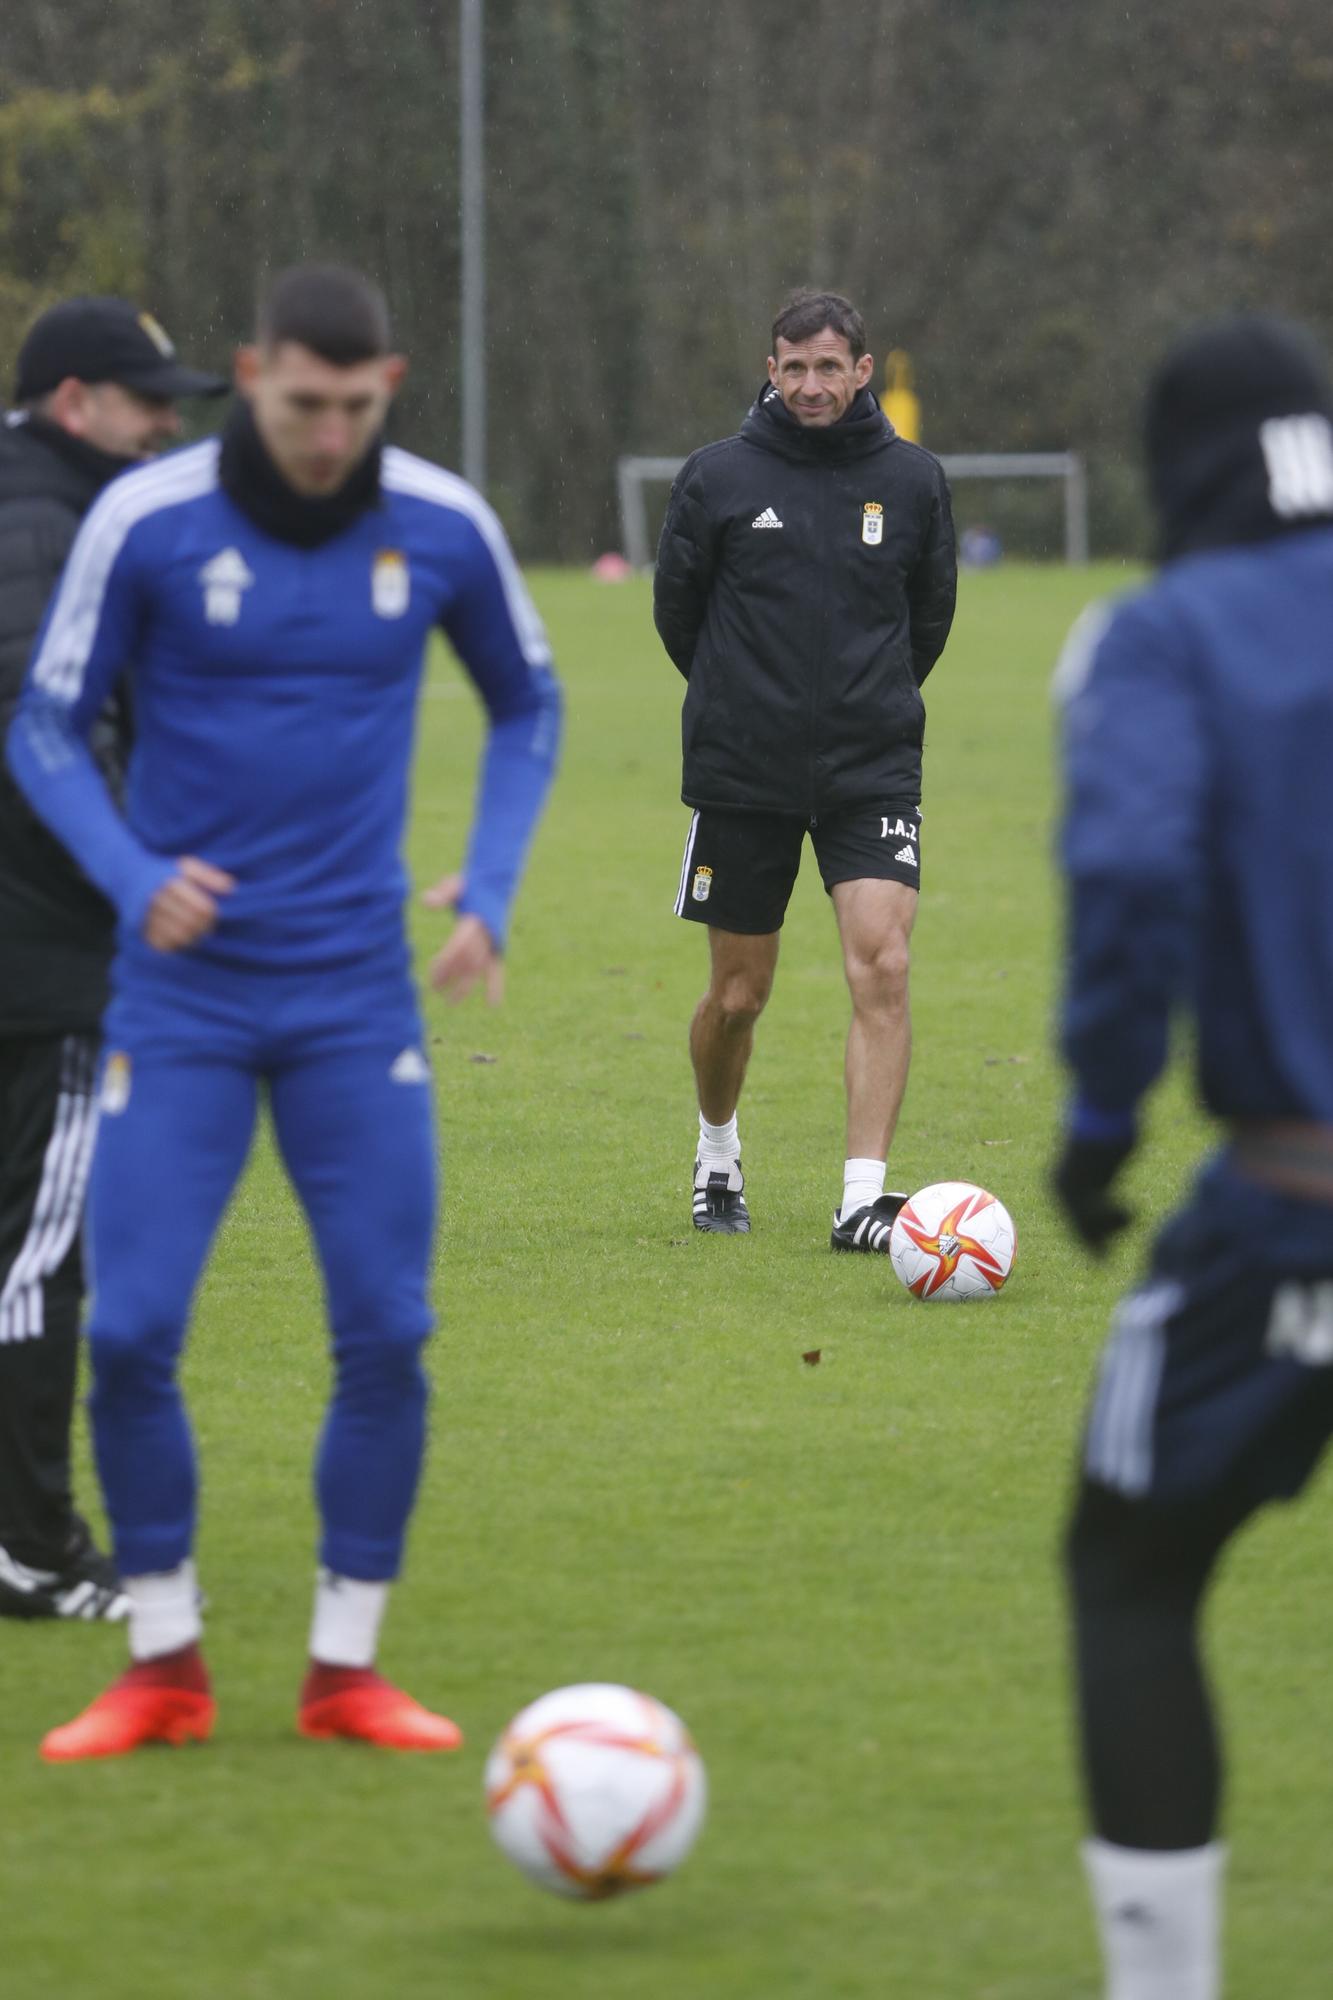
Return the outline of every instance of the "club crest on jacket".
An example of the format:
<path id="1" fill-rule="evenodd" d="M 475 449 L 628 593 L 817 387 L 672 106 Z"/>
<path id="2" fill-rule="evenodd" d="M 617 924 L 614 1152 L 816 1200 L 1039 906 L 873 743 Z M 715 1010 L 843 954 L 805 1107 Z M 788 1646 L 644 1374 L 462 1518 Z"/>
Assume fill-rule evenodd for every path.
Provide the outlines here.
<path id="1" fill-rule="evenodd" d="M 377 552 L 372 569 L 372 606 L 377 615 L 386 619 L 402 617 L 408 609 L 410 598 L 410 573 L 405 556 L 398 550 L 386 549 Z"/>

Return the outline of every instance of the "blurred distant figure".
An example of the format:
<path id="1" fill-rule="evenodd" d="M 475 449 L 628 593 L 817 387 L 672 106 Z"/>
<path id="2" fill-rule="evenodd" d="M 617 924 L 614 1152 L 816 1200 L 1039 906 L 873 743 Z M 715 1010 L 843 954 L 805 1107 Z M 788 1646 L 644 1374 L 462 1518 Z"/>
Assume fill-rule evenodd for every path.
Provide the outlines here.
<path id="1" fill-rule="evenodd" d="M 959 545 L 960 562 L 967 568 L 982 568 L 996 565 L 1002 559 L 1003 549 L 1000 536 L 989 526 L 969 526 L 961 535 Z"/>
<path id="2" fill-rule="evenodd" d="M 920 401 L 914 386 L 914 370 L 910 356 L 904 349 L 894 348 L 885 360 L 885 390 L 883 410 L 899 436 L 911 442 L 920 442 L 922 435 L 922 415 Z"/>
<path id="3" fill-rule="evenodd" d="M 681 870 L 675 913 L 708 926 L 711 978 L 689 1032 L 699 1109 L 699 1138 L 693 1178 L 693 1226 L 711 1233 L 749 1232 L 736 1112 L 758 1018 L 770 993 L 784 917 L 808 830 L 837 921 L 853 1010 L 845 1057 L 847 1120 L 843 1191 L 830 1238 L 833 1250 L 887 1253 L 893 1218 L 907 1196 L 884 1192 L 887 1156 L 905 1086 L 910 1052 L 908 948 L 919 895 L 922 685 L 944 648 L 955 608 L 956 564 L 948 488 L 938 460 L 898 436 L 869 389 L 873 366 L 860 313 L 838 294 L 798 292 L 773 323 L 767 381 L 736 436 L 694 452 L 675 480 L 662 532 L 654 588 L 655 623 L 671 659 L 685 678 L 683 800 L 694 809 Z"/>
<path id="4" fill-rule="evenodd" d="M 114 933 L 113 908 L 35 816 L 0 761 L 0 1617 L 116 1619 L 128 1609 L 111 1561 L 96 1549 L 72 1499 L 69 1457 L 83 1283 L 80 1232 L 83 1193 L 95 1128 L 94 1076 Z M 108 481 L 178 439 L 177 398 L 223 394 L 225 380 L 182 366 L 158 322 L 119 298 L 75 298 L 52 307 L 35 322 L 19 350 L 12 410 L 0 431 L 0 738 L 12 715 L 42 613 L 85 513 Z M 112 788 L 119 791 L 128 743 L 128 716 L 120 691 L 113 688 L 92 732 L 93 751 Z"/>
<path id="5" fill-rule="evenodd" d="M 1083 1757 L 1094 1834 L 1084 1851 L 1105 1953 L 1107 2000 L 1215 2000 L 1220 1991 L 1219 1733 L 1199 1653 L 1200 1608 L 1222 1550 L 1257 1508 L 1301 1491 L 1333 1431 L 1333 753 L 1333 392 L 1322 356 L 1298 330 L 1262 316 L 1222 321 L 1184 340 L 1156 374 L 1146 404 L 1146 447 L 1163 567 L 1156 581 L 1113 612 L 1088 615 L 1066 649 L 1068 803 L 1062 845 L 1070 902 L 1064 1045 L 1077 1088 L 1053 1185 L 1074 1230 L 1095 1254 L 1131 1219 L 1114 1186 L 1137 1141 L 1139 1101 L 1163 1068 L 1176 1011 L 1193 1016 L 1201 1097 L 1225 1128 L 1188 1201 L 1158 1235 L 1147 1275 L 1117 1311 L 1088 1423 L 1068 1549 Z"/>
<path id="6" fill-rule="evenodd" d="M 590 572 L 594 580 L 604 583 L 617 583 L 629 580 L 633 574 L 632 566 L 620 552 L 608 551 L 599 556 L 592 564 Z"/>

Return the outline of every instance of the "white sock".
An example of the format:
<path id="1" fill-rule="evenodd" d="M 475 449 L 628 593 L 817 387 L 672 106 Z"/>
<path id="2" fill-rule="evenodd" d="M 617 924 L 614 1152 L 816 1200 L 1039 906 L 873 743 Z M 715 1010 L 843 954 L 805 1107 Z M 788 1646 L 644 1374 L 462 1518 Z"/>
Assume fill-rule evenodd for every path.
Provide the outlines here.
<path id="1" fill-rule="evenodd" d="M 318 1571 L 309 1647 L 311 1659 L 328 1666 L 370 1667 L 375 1659 L 381 1622 L 387 1605 L 389 1584 L 354 1580 L 322 1568 Z"/>
<path id="2" fill-rule="evenodd" d="M 1218 2000 L 1221 1992 L 1219 1939 L 1225 1846 L 1218 1842 L 1192 1850 L 1148 1851 L 1129 1849 L 1095 1839 L 1084 1843 L 1083 1856 L 1099 1926 L 1107 1978 L 1106 2000 Z"/>
<path id="3" fill-rule="evenodd" d="M 844 1188 L 839 1217 L 847 1217 L 878 1199 L 883 1194 L 886 1171 L 886 1161 L 866 1158 L 847 1158 L 844 1167 Z"/>
<path id="4" fill-rule="evenodd" d="M 728 1166 L 739 1157 L 740 1149 L 737 1113 L 733 1114 L 727 1123 L 720 1125 L 710 1124 L 700 1112 L 698 1155 L 700 1164 L 712 1168 Z"/>
<path id="5" fill-rule="evenodd" d="M 197 1642 L 203 1634 L 194 1561 L 187 1560 L 172 1571 L 123 1577 L 123 1586 L 130 1600 L 128 1624 L 131 1657 L 136 1663 L 156 1658 Z"/>

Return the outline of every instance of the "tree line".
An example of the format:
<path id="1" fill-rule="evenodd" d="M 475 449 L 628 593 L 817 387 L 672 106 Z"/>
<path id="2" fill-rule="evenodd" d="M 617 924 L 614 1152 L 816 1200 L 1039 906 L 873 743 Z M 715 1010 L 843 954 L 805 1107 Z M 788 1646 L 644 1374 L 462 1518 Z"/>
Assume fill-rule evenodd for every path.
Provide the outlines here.
<path id="1" fill-rule="evenodd" d="M 1145 369 L 1172 333 L 1203 313 L 1238 306 L 1277 307 L 1333 336 L 1332 186 L 1321 164 L 1333 97 L 1326 0 L 1175 0 L 1173 7 L 1070 7 L 1062 0 L 565 0 L 490 0 L 486 10 L 489 437 L 490 491 L 525 556 L 579 562 L 617 543 L 613 463 L 622 452 L 676 453 L 733 430 L 761 379 L 772 311 L 788 289 L 806 281 L 848 292 L 864 309 L 876 354 L 898 345 L 913 355 L 929 444 L 943 451 L 1077 448 L 1090 460 L 1095 549 L 1133 553 L 1146 539 L 1136 464 L 1137 412 Z M 413 370 L 396 427 L 403 441 L 454 464 L 459 454 L 458 7 L 452 0 L 59 0 L 27 0 L 0 19 L 0 382 L 7 382 L 21 330 L 41 307 L 74 291 L 124 291 L 149 305 L 193 360 L 221 367 L 247 329 L 264 273 L 307 256 L 337 256 L 370 270 L 386 287 Z M 1056 500 L 967 493 L 959 516 L 1001 513 L 1018 539 L 1059 548 Z"/>

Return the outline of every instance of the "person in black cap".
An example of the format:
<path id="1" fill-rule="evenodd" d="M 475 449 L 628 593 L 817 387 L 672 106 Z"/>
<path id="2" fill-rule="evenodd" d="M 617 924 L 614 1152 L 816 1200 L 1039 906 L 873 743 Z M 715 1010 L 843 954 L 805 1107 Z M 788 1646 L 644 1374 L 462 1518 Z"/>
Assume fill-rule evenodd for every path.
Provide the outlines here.
<path id="1" fill-rule="evenodd" d="M 1226 319 L 1189 336 L 1164 361 L 1146 399 L 1146 452 L 1163 568 L 1150 586 L 1072 636 L 1062 667 L 1068 791 L 1062 850 L 1070 900 L 1063 1044 L 1076 1086 L 1053 1188 L 1073 1230 L 1098 1255 L 1132 1219 L 1116 1183 L 1138 1140 L 1138 1105 L 1165 1065 L 1173 1016 L 1192 1018 L 1200 1096 L 1223 1130 L 1188 1199 L 1157 1236 L 1146 1275 L 1118 1306 L 1087 1423 L 1067 1551 L 1083 1762 L 1093 1830 L 1084 1854 L 1102 1939 L 1108 2000 L 1218 2000 L 1223 1859 L 1219 1736 L 1198 1642 L 1202 1603 L 1225 1547 L 1261 1506 L 1299 1494 L 1333 1434 L 1333 824 L 1328 802 L 1333 736 L 1333 389 L 1323 357 L 1302 330 L 1259 314 Z"/>
<path id="2" fill-rule="evenodd" d="M 0 1617 L 122 1618 L 128 1608 L 110 1560 L 97 1550 L 71 1496 L 69 1449 L 83 1284 L 79 1239 L 82 1198 L 96 1122 L 93 1085 L 114 929 L 113 911 L 28 807 L 0 758 Z M 42 614 L 83 515 L 109 480 L 172 442 L 180 432 L 177 398 L 223 394 L 224 379 L 182 366 L 158 322 L 120 298 L 79 298 L 59 303 L 36 320 L 18 353 L 13 409 L 0 429 L 0 737 L 8 726 Z M 113 701 L 96 730 L 99 760 L 114 785 L 122 769 L 128 719 Z"/>

